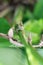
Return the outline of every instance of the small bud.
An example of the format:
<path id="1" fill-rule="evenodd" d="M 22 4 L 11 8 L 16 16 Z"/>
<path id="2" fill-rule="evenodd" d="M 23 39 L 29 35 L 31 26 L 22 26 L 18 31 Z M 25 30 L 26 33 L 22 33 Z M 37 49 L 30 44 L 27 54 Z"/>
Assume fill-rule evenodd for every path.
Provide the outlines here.
<path id="1" fill-rule="evenodd" d="M 13 33 L 14 29 L 13 28 L 10 28 L 9 32 L 8 30 L 8 35 L 11 39 L 13 37 Z"/>
<path id="2" fill-rule="evenodd" d="M 41 40 L 40 44 L 39 42 L 40 47 L 43 46 L 43 41 Z"/>

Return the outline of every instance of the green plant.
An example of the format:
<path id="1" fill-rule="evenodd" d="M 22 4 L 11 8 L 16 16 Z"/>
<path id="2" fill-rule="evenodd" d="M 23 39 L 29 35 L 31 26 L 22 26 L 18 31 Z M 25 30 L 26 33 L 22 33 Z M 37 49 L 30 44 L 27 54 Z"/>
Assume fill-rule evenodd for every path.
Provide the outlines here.
<path id="1" fill-rule="evenodd" d="M 28 65 L 43 65 L 43 57 L 42 59 L 43 55 L 43 48 L 40 47 L 43 47 L 42 43 L 43 41 L 41 43 L 41 41 L 43 38 L 39 36 L 43 34 L 43 20 L 41 17 L 37 17 L 42 19 L 36 20 L 38 18 L 32 15 L 35 15 L 31 12 L 30 11 L 28 8 L 26 11 L 24 7 L 25 6 L 20 5 L 18 6 L 17 6 L 16 10 L 15 10 L 13 19 L 12 24 L 12 25 L 11 27 L 6 19 L 3 18 L 5 17 L 1 18 L 0 19 L 0 65 L 25 65 L 23 64 Z M 30 34 L 31 32 L 31 36 L 30 38 Z M 25 10 L 25 12 L 23 11 Z M 23 23 L 24 21 L 24 25 Z M 40 48 L 37 48 L 38 47 Z"/>

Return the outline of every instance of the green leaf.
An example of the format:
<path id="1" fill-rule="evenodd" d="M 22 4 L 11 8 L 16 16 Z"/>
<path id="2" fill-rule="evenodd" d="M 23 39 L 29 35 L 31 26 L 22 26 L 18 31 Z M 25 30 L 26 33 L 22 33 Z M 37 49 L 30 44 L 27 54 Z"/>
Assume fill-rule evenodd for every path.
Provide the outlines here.
<path id="1" fill-rule="evenodd" d="M 38 0 L 38 3 L 37 1 L 36 5 L 34 9 L 34 13 L 33 13 L 35 17 L 35 18 L 40 19 L 38 18 L 43 18 L 43 0 Z"/>
<path id="2" fill-rule="evenodd" d="M 43 19 L 39 19 L 41 20 L 32 20 L 28 21 L 24 24 L 24 28 L 27 32 L 31 32 L 35 33 L 40 34 L 43 28 L 43 24 L 42 26 L 43 22 Z"/>
<path id="3" fill-rule="evenodd" d="M 41 20 L 35 20 L 31 21 L 33 20 L 28 21 L 24 24 L 24 28 L 26 32 L 26 35 L 29 36 L 29 32 L 31 32 L 32 36 L 32 44 L 37 44 L 41 41 L 40 40 L 39 34 L 42 32 L 43 28 L 43 19 L 39 19 Z"/>
<path id="4" fill-rule="evenodd" d="M 26 55 L 25 51 L 21 49 L 17 48 L 0 48 L 0 64 L 5 65 L 28 65 Z"/>
<path id="5" fill-rule="evenodd" d="M 13 21 L 13 25 L 18 24 L 22 21 L 23 11 L 24 13 L 24 7 L 22 6 L 18 6 L 15 11 Z"/>
<path id="6" fill-rule="evenodd" d="M 24 49 L 16 48 L 0 48 L 0 65 L 28 65 L 27 61 L 26 54 Z M 43 49 L 37 49 L 37 51 L 43 58 Z"/>
<path id="7" fill-rule="evenodd" d="M 42 28 L 39 23 L 41 22 L 37 21 L 35 22 L 33 22 L 33 24 L 30 30 L 32 31 L 30 32 L 34 32 L 40 34 L 42 29 Z"/>
<path id="8" fill-rule="evenodd" d="M 43 49 L 41 48 L 42 49 L 38 48 L 37 51 L 43 58 Z"/>
<path id="9" fill-rule="evenodd" d="M 10 27 L 10 24 L 9 26 L 8 21 L 4 18 L 0 18 L 0 33 L 5 33 L 5 35 L 8 31 Z"/>
<path id="10" fill-rule="evenodd" d="M 33 15 L 31 11 L 30 13 L 30 10 L 26 8 L 23 16 L 23 22 L 24 22 L 30 19 L 33 19 Z"/>
<path id="11" fill-rule="evenodd" d="M 10 41 L 4 38 L 0 37 L 0 47 L 10 47 L 8 46 L 13 45 L 9 42 Z"/>
<path id="12" fill-rule="evenodd" d="M 35 45 L 39 44 L 40 40 L 40 38 L 38 34 L 33 33 L 32 40 L 32 44 L 37 44 Z"/>

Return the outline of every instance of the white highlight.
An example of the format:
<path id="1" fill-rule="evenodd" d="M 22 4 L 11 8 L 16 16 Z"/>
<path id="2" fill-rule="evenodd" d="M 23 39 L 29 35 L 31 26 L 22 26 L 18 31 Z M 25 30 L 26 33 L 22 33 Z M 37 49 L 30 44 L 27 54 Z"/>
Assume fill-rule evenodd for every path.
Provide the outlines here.
<path id="1" fill-rule="evenodd" d="M 10 38 L 9 40 L 10 42 L 11 43 L 18 47 L 24 47 L 24 45 L 18 42 L 14 41 Z"/>
<path id="2" fill-rule="evenodd" d="M 11 39 L 13 36 L 13 28 L 10 28 L 9 32 L 8 30 L 8 35 Z"/>

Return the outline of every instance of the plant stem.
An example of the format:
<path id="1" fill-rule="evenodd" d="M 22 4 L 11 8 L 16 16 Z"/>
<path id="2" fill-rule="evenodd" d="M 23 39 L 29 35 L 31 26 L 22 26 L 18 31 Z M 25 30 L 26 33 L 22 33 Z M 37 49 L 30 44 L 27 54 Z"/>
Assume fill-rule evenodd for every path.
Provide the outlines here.
<path id="1" fill-rule="evenodd" d="M 26 53 L 27 55 L 28 65 L 43 65 L 43 60 L 33 47 L 29 44 L 28 43 L 27 39 L 25 35 L 23 26 L 22 21 L 23 8 L 22 10 L 23 7 L 19 7 L 21 8 L 18 7 L 15 13 L 16 13 L 14 21 L 15 25 L 14 23 L 15 31 L 16 31 L 20 38 L 21 43 L 24 44 Z M 17 11 L 18 9 L 18 13 Z M 40 59 L 40 60 L 39 61 L 39 59 Z"/>
<path id="2" fill-rule="evenodd" d="M 16 9 L 14 19 L 13 18 L 14 24 L 15 25 L 13 25 L 17 34 L 19 35 L 21 43 L 24 44 L 25 50 L 28 46 L 28 42 L 27 39 L 25 35 L 24 28 L 22 22 L 23 12 L 24 10 L 22 6 L 20 6 Z M 28 54 L 27 56 L 28 63 L 29 65 Z M 26 51 L 26 53 L 27 53 L 27 52 Z"/>

